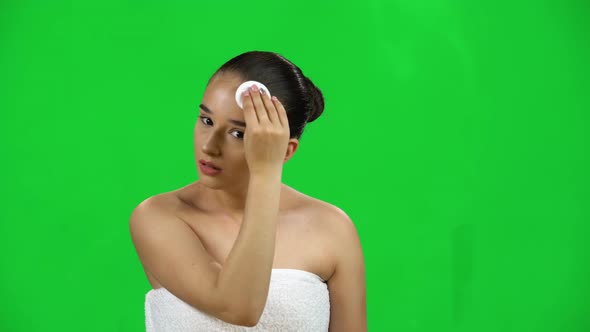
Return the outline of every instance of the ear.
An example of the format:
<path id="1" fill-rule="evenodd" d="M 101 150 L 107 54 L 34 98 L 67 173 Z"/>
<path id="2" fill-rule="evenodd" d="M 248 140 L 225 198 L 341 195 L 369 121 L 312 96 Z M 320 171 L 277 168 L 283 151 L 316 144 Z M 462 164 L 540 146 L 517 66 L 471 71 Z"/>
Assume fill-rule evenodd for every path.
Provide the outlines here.
<path id="1" fill-rule="evenodd" d="M 293 155 L 297 149 L 299 144 L 299 140 L 295 138 L 293 138 L 289 140 L 286 154 L 284 159 L 284 163 L 288 161 Z"/>

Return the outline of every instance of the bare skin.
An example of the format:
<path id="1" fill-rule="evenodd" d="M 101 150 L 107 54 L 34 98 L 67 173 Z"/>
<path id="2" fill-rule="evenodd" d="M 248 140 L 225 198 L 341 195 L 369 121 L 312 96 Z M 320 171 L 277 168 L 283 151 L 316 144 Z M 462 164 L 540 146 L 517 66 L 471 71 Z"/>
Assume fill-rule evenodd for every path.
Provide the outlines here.
<path id="1" fill-rule="evenodd" d="M 301 193 L 283 183 L 281 194 L 274 261 L 273 268 L 284 268 L 302 270 L 316 274 L 326 281 L 330 279 L 334 271 L 334 261 L 332 253 L 332 245 L 328 236 L 329 232 L 328 225 L 320 223 L 322 210 L 328 208 L 327 203 L 323 202 Z M 240 229 L 240 221 L 222 211 L 212 211 L 208 206 L 206 200 L 202 199 L 203 189 L 198 181 L 174 191 L 160 194 L 158 198 L 168 202 L 169 211 L 186 222 L 199 238 L 210 255 L 222 266 L 231 249 Z M 146 275 L 153 289 L 162 287 L 158 281 L 145 269 Z"/>

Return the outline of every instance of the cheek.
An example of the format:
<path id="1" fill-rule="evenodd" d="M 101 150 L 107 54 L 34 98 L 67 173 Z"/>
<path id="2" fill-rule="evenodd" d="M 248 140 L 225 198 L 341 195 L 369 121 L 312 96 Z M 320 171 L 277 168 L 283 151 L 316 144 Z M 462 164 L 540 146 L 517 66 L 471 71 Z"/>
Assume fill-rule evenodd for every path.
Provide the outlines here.
<path id="1" fill-rule="evenodd" d="M 193 133 L 193 139 L 195 143 L 199 142 L 203 142 L 203 139 L 205 139 L 202 129 L 198 128 L 198 124 L 197 126 L 195 126 Z"/>
<path id="2" fill-rule="evenodd" d="M 245 156 L 242 152 L 234 151 L 233 152 L 226 151 L 225 156 L 223 159 L 227 159 L 232 166 L 232 168 L 235 168 L 237 172 L 238 171 L 244 171 L 245 168 L 247 168 L 247 162 L 245 158 Z"/>

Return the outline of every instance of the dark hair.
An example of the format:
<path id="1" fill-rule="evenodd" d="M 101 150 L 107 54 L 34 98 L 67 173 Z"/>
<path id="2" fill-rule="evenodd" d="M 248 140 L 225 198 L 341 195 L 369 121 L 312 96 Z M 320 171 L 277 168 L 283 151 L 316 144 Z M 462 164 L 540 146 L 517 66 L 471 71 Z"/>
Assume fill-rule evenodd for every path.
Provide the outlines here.
<path id="1" fill-rule="evenodd" d="M 220 67 L 209 80 L 208 85 L 215 76 L 225 73 L 235 74 L 245 81 L 254 80 L 262 83 L 268 88 L 271 94 L 279 99 L 285 108 L 289 122 L 290 138 L 300 139 L 306 124 L 312 122 L 322 114 L 324 109 L 324 100 L 322 92 L 302 72 L 300 68 L 282 56 L 274 52 L 256 51 L 250 51 L 239 55 L 229 60 Z"/>

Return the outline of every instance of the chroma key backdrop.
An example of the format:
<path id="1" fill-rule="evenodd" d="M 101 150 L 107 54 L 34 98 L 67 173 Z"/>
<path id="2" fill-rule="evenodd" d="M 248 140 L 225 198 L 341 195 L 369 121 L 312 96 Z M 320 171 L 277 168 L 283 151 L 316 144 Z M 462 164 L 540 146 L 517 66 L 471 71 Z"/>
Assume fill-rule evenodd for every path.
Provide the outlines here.
<path id="1" fill-rule="evenodd" d="M 130 237 L 129 220 L 134 207 L 151 196 L 175 190 L 198 180 L 193 138 L 203 92 L 212 73 L 228 59 L 251 50 L 273 51 L 296 63 L 322 92 L 326 103 L 323 115 L 306 127 L 295 155 L 284 166 L 282 182 L 303 193 L 338 207 L 351 218 L 361 241 L 365 264 L 368 331 L 555 332 L 590 332 L 590 198 L 589 187 L 590 41 L 590 6 L 582 0 L 451 1 L 447 0 L 287 1 L 31 1 L 3 0 L 0 4 L 0 267 L 0 331 L 145 331 L 144 300 L 150 286 Z"/>

